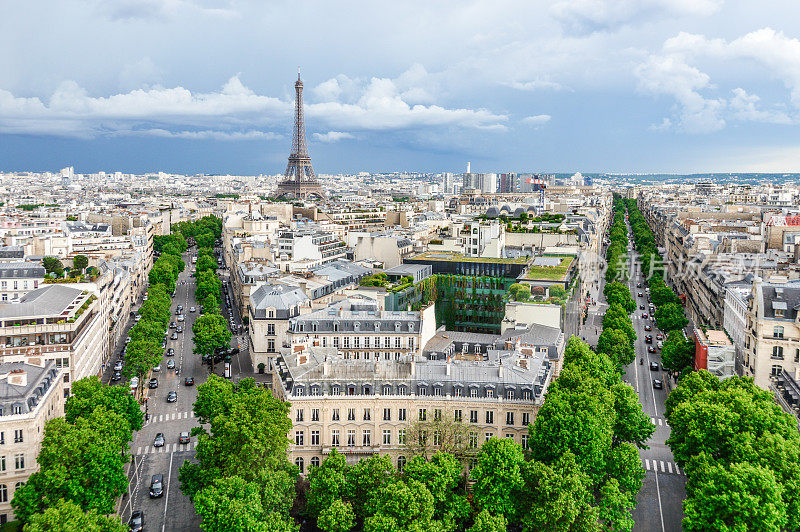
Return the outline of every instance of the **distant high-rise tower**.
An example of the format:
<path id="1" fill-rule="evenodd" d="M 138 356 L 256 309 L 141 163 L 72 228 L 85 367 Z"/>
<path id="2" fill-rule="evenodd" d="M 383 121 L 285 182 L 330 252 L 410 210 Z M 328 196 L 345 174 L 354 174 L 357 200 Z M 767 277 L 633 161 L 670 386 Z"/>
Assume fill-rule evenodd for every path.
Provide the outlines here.
<path id="1" fill-rule="evenodd" d="M 292 197 L 304 199 L 308 197 L 324 198 L 325 194 L 321 186 L 318 182 L 312 166 L 306 140 L 302 96 L 303 86 L 298 68 L 298 78 L 295 84 L 296 95 L 292 149 L 288 159 L 288 163 L 283 180 L 278 184 L 276 196 L 281 197 Z"/>

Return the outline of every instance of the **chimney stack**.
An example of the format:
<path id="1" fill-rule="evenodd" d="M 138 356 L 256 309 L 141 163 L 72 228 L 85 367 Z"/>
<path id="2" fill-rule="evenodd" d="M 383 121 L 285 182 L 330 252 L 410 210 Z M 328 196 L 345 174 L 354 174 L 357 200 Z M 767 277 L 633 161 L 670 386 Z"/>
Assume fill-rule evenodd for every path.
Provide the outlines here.
<path id="1" fill-rule="evenodd" d="M 446 375 L 449 376 L 451 375 L 451 359 L 449 355 L 447 356 L 446 371 Z"/>

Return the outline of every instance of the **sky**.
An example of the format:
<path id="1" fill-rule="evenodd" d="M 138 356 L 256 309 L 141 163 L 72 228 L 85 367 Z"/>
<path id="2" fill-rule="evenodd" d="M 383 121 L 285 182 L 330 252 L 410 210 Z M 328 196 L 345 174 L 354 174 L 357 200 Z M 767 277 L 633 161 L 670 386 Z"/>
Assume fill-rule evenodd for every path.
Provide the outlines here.
<path id="1" fill-rule="evenodd" d="M 309 149 L 317 173 L 391 171 L 462 172 L 469 160 L 473 171 L 566 172 L 649 172 L 800 171 L 800 3 L 793 0 L 490 0 L 393 1 L 219 0 L 72 0 L 25 2 L 4 1 L 0 22 L 0 171 L 45 171 L 73 165 L 78 173 L 99 171 L 258 174 L 282 174 L 291 145 L 294 84 L 299 66 L 303 81 Z"/>

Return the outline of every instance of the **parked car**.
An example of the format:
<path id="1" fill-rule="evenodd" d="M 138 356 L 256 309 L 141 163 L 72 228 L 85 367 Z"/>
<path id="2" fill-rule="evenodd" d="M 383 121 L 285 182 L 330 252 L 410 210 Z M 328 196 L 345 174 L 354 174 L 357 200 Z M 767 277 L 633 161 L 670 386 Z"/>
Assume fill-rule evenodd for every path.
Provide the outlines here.
<path id="1" fill-rule="evenodd" d="M 651 345 L 647 347 L 648 353 L 655 353 L 656 351 L 655 347 L 654 347 Z"/>
<path id="2" fill-rule="evenodd" d="M 148 386 L 150 389 L 154 389 L 158 387 L 158 379 L 156 378 L 151 378 L 149 381 Z"/>
<path id="3" fill-rule="evenodd" d="M 173 332 L 170 338 L 173 340 L 177 340 L 178 338 L 177 332 Z"/>
<path id="4" fill-rule="evenodd" d="M 663 347 L 663 343 L 662 341 L 658 341 L 657 343 L 657 347 L 660 351 Z"/>
<path id="5" fill-rule="evenodd" d="M 160 432 L 156 434 L 153 444 L 154 447 L 161 447 L 165 445 L 165 439 L 164 434 Z"/>
<path id="6" fill-rule="evenodd" d="M 178 315 L 177 320 L 179 322 L 184 322 L 185 320 L 184 316 L 185 315 L 182 314 Z"/>
<path id="7" fill-rule="evenodd" d="M 120 381 L 122 377 L 120 372 L 118 371 L 116 371 L 112 374 L 111 381 L 117 382 L 115 381 Z"/>
<path id="8" fill-rule="evenodd" d="M 187 431 L 182 431 L 179 436 L 178 443 L 183 444 L 188 444 L 190 441 L 190 433 Z"/>
<path id="9" fill-rule="evenodd" d="M 144 512 L 140 510 L 136 510 L 132 512 L 128 525 L 130 532 L 140 532 L 143 530 L 144 518 Z"/>
<path id="10" fill-rule="evenodd" d="M 652 326 L 648 324 L 644 325 L 644 330 L 646 331 L 650 331 L 652 330 Z"/>
<path id="11" fill-rule="evenodd" d="M 660 341 L 664 339 L 664 338 L 663 334 L 659 333 L 656 335 L 656 339 Z"/>
<path id="12" fill-rule="evenodd" d="M 123 367 L 123 362 L 121 361 L 117 361 L 114 366 L 114 371 L 118 371 L 116 372 L 122 371 Z"/>
<path id="13" fill-rule="evenodd" d="M 177 325 L 175 321 L 171 321 L 173 322 L 170 322 L 169 327 L 170 329 L 174 329 L 178 326 Z"/>
<path id="14" fill-rule="evenodd" d="M 173 403 L 177 401 L 177 394 L 175 391 L 171 391 L 167 394 L 166 401 L 169 403 Z"/>
<path id="15" fill-rule="evenodd" d="M 134 322 L 139 322 L 141 319 L 141 315 L 139 315 L 137 314 L 134 319 L 136 321 Z"/>
<path id="16" fill-rule="evenodd" d="M 152 371 L 155 372 L 160 372 L 161 370 L 161 366 L 162 365 L 158 364 L 157 365 L 153 367 Z"/>
<path id="17" fill-rule="evenodd" d="M 132 377 L 130 381 L 129 386 L 132 389 L 136 389 L 134 388 L 138 387 L 139 381 L 138 377 L 134 376 L 135 377 Z"/>
<path id="18" fill-rule="evenodd" d="M 663 389 L 663 382 L 659 379 L 653 379 L 653 388 L 656 389 Z"/>
<path id="19" fill-rule="evenodd" d="M 640 310 L 645 310 L 645 306 L 642 304 L 640 304 L 639 307 Z"/>
<path id="20" fill-rule="evenodd" d="M 638 292 L 638 297 L 643 297 L 643 293 L 642 292 Z"/>
<path id="21" fill-rule="evenodd" d="M 196 312 L 196 307 L 193 306 L 189 308 L 189 312 L 193 313 Z"/>
<path id="22" fill-rule="evenodd" d="M 160 498 L 163 494 L 163 474 L 154 474 L 151 479 L 151 484 L 149 494 L 151 498 Z"/>
<path id="23" fill-rule="evenodd" d="M 164 349 L 166 346 L 166 339 L 164 340 L 162 340 L 161 347 L 161 349 Z"/>
<path id="24" fill-rule="evenodd" d="M 174 353 L 174 348 L 168 348 L 166 352 L 166 356 L 170 357 L 174 356 L 175 352 Z"/>
<path id="25" fill-rule="evenodd" d="M 175 367 L 175 361 L 171 359 L 167 361 L 167 368 L 170 369 L 174 369 Z"/>
<path id="26" fill-rule="evenodd" d="M 641 317 L 643 318 L 641 319 L 648 319 L 648 317 L 649 317 L 647 313 L 642 313 Z"/>
<path id="27" fill-rule="evenodd" d="M 178 333 L 182 333 L 183 331 L 183 327 L 182 325 L 178 325 L 176 329 L 177 334 Z"/>

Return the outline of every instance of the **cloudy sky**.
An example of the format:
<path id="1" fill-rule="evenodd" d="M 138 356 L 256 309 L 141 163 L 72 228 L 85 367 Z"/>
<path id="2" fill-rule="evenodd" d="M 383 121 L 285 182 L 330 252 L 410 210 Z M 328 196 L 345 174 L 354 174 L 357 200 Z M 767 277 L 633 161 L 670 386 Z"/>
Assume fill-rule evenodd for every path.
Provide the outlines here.
<path id="1" fill-rule="evenodd" d="M 310 150 L 317 172 L 376 170 L 461 171 L 468 160 L 476 171 L 608 171 L 613 172 L 800 171 L 800 5 L 794 0 L 521 0 L 406 2 L 239 0 L 64 0 L 4 3 L 0 26 L 0 170 L 49 170 L 71 165 L 84 172 L 101 170 L 236 173 L 281 173 L 291 144 L 291 115 L 297 66 L 302 66 Z"/>

